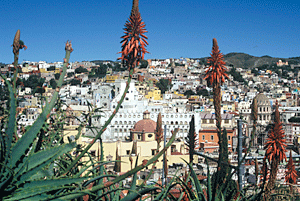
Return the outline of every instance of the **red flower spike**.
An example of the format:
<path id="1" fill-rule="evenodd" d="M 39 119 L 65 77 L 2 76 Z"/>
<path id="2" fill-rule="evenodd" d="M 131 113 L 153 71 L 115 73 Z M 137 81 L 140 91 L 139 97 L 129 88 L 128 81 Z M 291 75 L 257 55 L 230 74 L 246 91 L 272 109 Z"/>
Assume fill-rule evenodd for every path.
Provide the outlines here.
<path id="1" fill-rule="evenodd" d="M 295 166 L 293 162 L 292 153 L 292 151 L 290 151 L 290 155 L 289 160 L 287 166 L 286 174 L 285 178 L 285 182 L 293 184 L 296 184 L 297 175 L 297 171 L 295 170 Z"/>
<path id="2" fill-rule="evenodd" d="M 226 63 L 223 60 L 223 54 L 221 53 L 220 52 L 218 44 L 216 39 L 214 37 L 213 40 L 213 46 L 211 56 L 208 60 L 208 63 L 211 65 L 205 70 L 206 75 L 204 79 L 208 79 L 209 80 L 211 84 L 215 82 L 216 83 L 223 83 L 225 80 L 225 78 L 229 78 L 227 74 L 225 73 L 227 70 L 227 68 L 225 66 Z"/>
<path id="3" fill-rule="evenodd" d="M 147 32 L 148 31 L 146 31 L 144 22 L 142 22 L 142 19 L 139 10 L 138 4 L 138 0 L 133 0 L 133 4 L 130 17 L 129 18 L 125 25 L 124 31 L 125 35 L 120 38 L 124 39 L 121 41 L 122 45 L 122 49 L 120 53 L 122 54 L 120 58 L 122 61 L 127 67 L 128 65 L 128 70 L 135 68 L 144 57 L 145 52 L 146 53 L 150 53 L 145 48 L 148 43 L 146 40 L 148 38 L 143 34 Z"/>
<path id="4" fill-rule="evenodd" d="M 273 159 L 278 158 L 281 163 L 284 159 L 287 160 L 285 152 L 286 152 L 286 143 L 284 131 L 282 125 L 282 124 L 280 121 L 280 116 L 278 108 L 278 101 L 276 101 L 276 108 L 275 113 L 274 126 L 269 133 L 265 145 L 266 155 L 267 159 L 271 162 Z"/>

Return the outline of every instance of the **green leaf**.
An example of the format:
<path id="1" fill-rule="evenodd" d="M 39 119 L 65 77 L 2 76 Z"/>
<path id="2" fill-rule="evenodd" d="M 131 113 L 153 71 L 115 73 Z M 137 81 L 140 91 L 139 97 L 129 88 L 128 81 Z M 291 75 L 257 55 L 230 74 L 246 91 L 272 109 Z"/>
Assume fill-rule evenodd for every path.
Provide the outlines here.
<path id="1" fill-rule="evenodd" d="M 33 142 L 37 136 L 38 133 L 42 127 L 47 118 L 48 115 L 54 106 L 57 99 L 58 98 L 59 90 L 56 90 L 53 95 L 51 100 L 45 107 L 42 112 L 37 119 L 33 124 L 17 142 L 12 148 L 11 152 L 11 156 L 12 156 L 8 166 L 14 168 L 19 160 L 27 153 L 30 148 L 30 146 Z M 66 50 L 66 61 L 63 66 L 63 71 L 60 76 L 56 89 L 59 89 L 62 85 L 65 74 L 66 74 L 67 66 L 70 56 L 70 51 Z"/>
<path id="2" fill-rule="evenodd" d="M 61 186 L 73 183 L 77 183 L 82 182 L 86 180 L 90 179 L 90 177 L 83 177 L 79 178 L 68 178 L 50 179 L 44 180 L 32 181 L 28 183 L 26 183 L 22 189 L 19 190 L 25 190 L 34 189 L 39 187 L 44 188 L 42 187 L 53 186 Z"/>
<path id="3" fill-rule="evenodd" d="M 2 79 L 4 79 L 7 86 L 8 86 L 9 96 L 10 102 L 9 100 L 9 105 L 10 109 L 9 110 L 9 114 L 6 132 L 5 133 L 5 142 L 4 140 L 5 146 L 5 160 L 4 164 L 6 164 L 10 158 L 11 157 L 10 153 L 13 139 L 13 135 L 16 127 L 16 100 L 14 92 L 10 83 L 3 75 L 1 75 Z M 2 168 L 1 172 L 3 172 L 4 165 Z M 1 149 L 2 151 L 2 148 Z"/>
<path id="4" fill-rule="evenodd" d="M 133 176 L 130 190 L 128 194 L 128 195 L 133 194 L 134 194 L 133 191 L 135 191 L 136 187 L 137 173 L 136 171 Z M 137 167 L 138 159 L 138 154 L 136 158 L 135 169 Z"/>
<path id="5" fill-rule="evenodd" d="M 211 201 L 212 199 L 212 195 L 211 180 L 209 168 L 209 164 L 207 159 L 206 157 L 207 168 L 207 172 L 208 174 L 207 179 L 208 183 L 207 186 L 207 191 L 208 201 Z"/>
<path id="6" fill-rule="evenodd" d="M 189 164 L 186 160 L 182 159 L 183 160 L 188 164 L 191 174 L 192 177 L 196 188 L 197 196 L 198 194 L 198 199 L 202 198 L 203 199 L 205 200 L 205 196 L 204 196 L 202 188 L 200 183 L 195 172 L 194 171 L 191 165 L 192 164 Z"/>
<path id="7" fill-rule="evenodd" d="M 122 199 L 120 200 L 123 201 L 130 201 L 135 200 L 141 197 L 146 194 L 151 193 L 149 192 L 161 189 L 157 187 L 152 187 L 150 188 L 146 188 L 137 192 L 130 191 L 130 193 Z"/>
<path id="8" fill-rule="evenodd" d="M 63 145 L 40 151 L 31 155 L 27 158 L 28 163 L 26 169 L 26 173 L 24 169 L 23 170 L 22 174 L 19 180 L 16 184 L 19 184 L 24 182 L 28 180 L 44 167 L 49 164 L 52 163 L 55 159 L 64 154 L 70 151 L 74 148 L 76 144 L 74 143 L 70 143 L 72 144 L 63 144 Z"/>
<path id="9" fill-rule="evenodd" d="M 33 188 L 20 188 L 22 189 L 11 196 L 13 197 L 6 199 L 10 201 L 16 200 L 19 200 L 28 198 L 32 198 L 32 197 L 46 193 L 51 191 L 61 189 L 74 188 L 74 186 L 63 186 L 59 185 L 59 181 L 58 180 L 57 185 L 45 186 L 37 186 Z M 51 196 L 52 198 L 52 195 L 49 195 L 49 197 Z"/>

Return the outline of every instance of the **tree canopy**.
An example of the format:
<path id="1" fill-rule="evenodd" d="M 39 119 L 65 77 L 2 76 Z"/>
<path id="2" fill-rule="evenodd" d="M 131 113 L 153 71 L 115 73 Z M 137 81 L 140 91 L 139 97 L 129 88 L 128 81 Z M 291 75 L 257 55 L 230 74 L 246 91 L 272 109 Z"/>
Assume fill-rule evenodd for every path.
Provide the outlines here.
<path id="1" fill-rule="evenodd" d="M 81 66 L 75 69 L 75 73 L 78 74 L 87 72 L 89 71 L 85 68 Z"/>
<path id="2" fill-rule="evenodd" d="M 172 88 L 172 85 L 170 80 L 166 79 L 160 79 L 156 84 L 156 86 L 160 89 L 162 94 L 163 94 L 171 88 Z"/>

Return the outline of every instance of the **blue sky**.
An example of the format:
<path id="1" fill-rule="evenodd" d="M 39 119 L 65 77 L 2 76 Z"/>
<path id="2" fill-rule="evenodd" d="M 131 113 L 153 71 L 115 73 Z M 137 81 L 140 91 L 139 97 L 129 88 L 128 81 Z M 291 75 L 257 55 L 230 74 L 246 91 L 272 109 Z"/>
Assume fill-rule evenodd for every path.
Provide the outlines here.
<path id="1" fill-rule="evenodd" d="M 140 0 L 140 12 L 146 26 L 149 45 L 147 49 L 152 54 L 146 54 L 145 59 L 151 58 L 208 57 L 211 49 L 214 36 L 218 41 L 220 49 L 224 54 L 232 52 L 242 52 L 256 56 L 268 55 L 274 57 L 291 57 L 300 56 L 300 3 L 296 1 L 267 1 L 259 0 L 229 1 L 171 0 Z M 17 28 L 21 30 L 21 38 L 29 48 L 25 51 L 21 50 L 19 62 L 24 60 L 37 61 L 43 60 L 49 62 L 62 61 L 64 54 L 64 43 L 68 40 L 72 40 L 74 51 L 71 55 L 71 61 L 93 60 L 97 59 L 114 61 L 119 57 L 120 43 L 124 25 L 130 14 L 132 4 L 132 0 L 99 0 L 81 1 L 75 0 L 53 1 L 41 0 L 37 1 L 17 0 L 0 0 L 0 24 L 1 28 L 0 35 L 0 62 L 13 63 L 13 57 L 11 45 Z"/>

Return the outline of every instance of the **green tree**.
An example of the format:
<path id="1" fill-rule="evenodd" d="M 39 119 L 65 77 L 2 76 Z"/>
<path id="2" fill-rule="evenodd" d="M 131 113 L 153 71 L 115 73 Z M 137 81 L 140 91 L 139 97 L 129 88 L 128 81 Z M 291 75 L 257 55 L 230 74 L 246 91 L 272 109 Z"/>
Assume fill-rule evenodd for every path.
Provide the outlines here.
<path id="1" fill-rule="evenodd" d="M 72 79 L 70 82 L 71 85 L 74 86 L 82 84 L 81 83 L 81 81 L 77 79 Z"/>
<path id="2" fill-rule="evenodd" d="M 186 95 L 188 99 L 191 95 L 195 95 L 195 93 L 191 90 L 186 90 L 184 93 L 185 97 Z"/>
<path id="3" fill-rule="evenodd" d="M 72 72 L 68 72 L 67 75 L 68 78 L 73 77 L 75 74 Z"/>
<path id="4" fill-rule="evenodd" d="M 55 79 L 58 80 L 60 76 L 60 73 L 55 73 L 57 74 L 54 74 Z"/>
<path id="5" fill-rule="evenodd" d="M 87 72 L 89 71 L 85 68 L 81 66 L 75 69 L 75 73 L 78 74 Z"/>
<path id="6" fill-rule="evenodd" d="M 168 79 L 160 79 L 156 84 L 156 86 L 160 89 L 162 94 L 163 94 L 167 91 L 172 88 L 172 85 L 170 80 Z"/>
<path id="7" fill-rule="evenodd" d="M 209 93 L 207 89 L 197 88 L 196 90 L 196 94 L 200 96 L 200 95 L 205 96 L 207 96 L 205 97 L 209 96 Z"/>
<path id="8" fill-rule="evenodd" d="M 190 125 L 189 132 L 186 138 L 185 139 L 185 144 L 187 145 L 189 152 L 189 163 L 193 164 L 193 158 L 195 149 L 197 146 L 197 139 L 196 139 L 197 137 L 195 129 L 195 122 L 194 115 L 193 115 L 191 120 L 189 124 Z"/>
<path id="9" fill-rule="evenodd" d="M 52 78 L 50 81 L 50 85 L 52 89 L 55 89 L 57 85 L 57 81 L 56 83 L 55 79 Z"/>
<path id="10" fill-rule="evenodd" d="M 144 60 L 141 60 L 140 64 L 140 68 L 147 68 L 148 66 L 148 61 Z"/>
<path id="11" fill-rule="evenodd" d="M 233 79 L 239 82 L 245 82 L 243 83 L 247 85 L 248 83 L 242 76 L 239 71 L 238 73 L 236 70 L 236 68 L 232 67 L 234 68 L 230 68 L 232 69 L 227 73 L 233 76 Z"/>
<path id="12" fill-rule="evenodd" d="M 46 78 L 41 78 L 40 76 L 36 75 L 30 75 L 29 78 L 23 81 L 24 87 L 31 87 L 29 88 L 34 89 L 39 86 L 40 87 L 42 87 L 43 83 L 44 85 L 45 79 Z"/>

